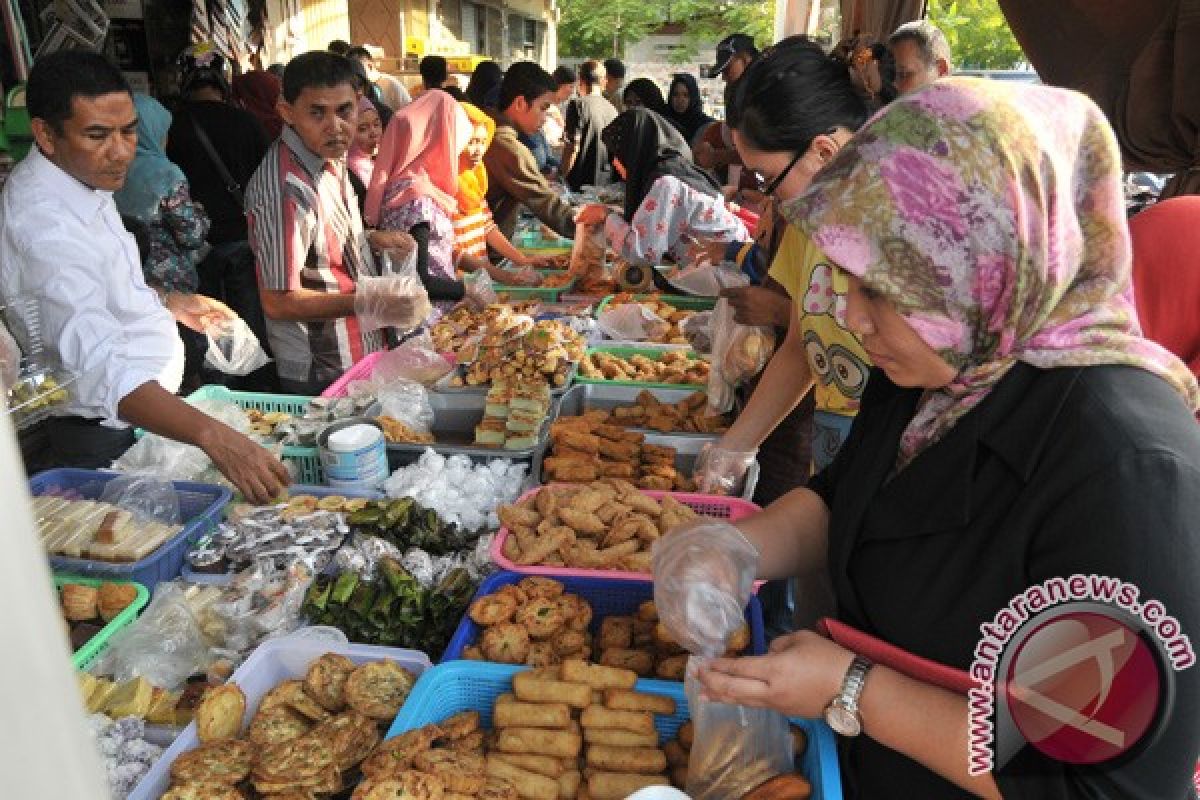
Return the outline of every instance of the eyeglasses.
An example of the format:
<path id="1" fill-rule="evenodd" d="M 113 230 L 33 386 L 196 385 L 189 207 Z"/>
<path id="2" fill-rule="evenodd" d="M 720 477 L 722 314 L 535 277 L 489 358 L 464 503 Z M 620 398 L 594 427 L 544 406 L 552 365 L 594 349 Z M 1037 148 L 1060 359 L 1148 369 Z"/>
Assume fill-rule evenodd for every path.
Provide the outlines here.
<path id="1" fill-rule="evenodd" d="M 765 183 L 764 179 L 760 173 L 755 172 L 755 178 L 761 192 L 768 197 L 772 196 L 803 156 L 805 151 L 801 151 L 796 154 L 782 171 L 769 183 Z"/>

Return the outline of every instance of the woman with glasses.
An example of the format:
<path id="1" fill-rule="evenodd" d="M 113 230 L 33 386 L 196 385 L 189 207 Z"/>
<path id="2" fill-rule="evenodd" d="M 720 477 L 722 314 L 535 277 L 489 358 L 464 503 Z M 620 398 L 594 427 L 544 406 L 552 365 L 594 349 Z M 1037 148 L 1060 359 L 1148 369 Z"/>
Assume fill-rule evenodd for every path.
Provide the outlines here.
<path id="1" fill-rule="evenodd" d="M 588 224 L 604 223 L 608 241 L 617 255 L 628 261 L 657 264 L 670 257 L 678 261 L 684 257 L 689 239 L 744 243 L 751 238 L 744 224 L 726 207 L 718 185 L 712 177 L 692 163 L 690 148 L 679 133 L 665 118 L 641 107 L 623 112 L 602 131 L 602 139 L 616 172 L 626 183 L 624 214 L 619 213 L 599 204 L 586 205 L 577 216 L 577 222 Z"/>

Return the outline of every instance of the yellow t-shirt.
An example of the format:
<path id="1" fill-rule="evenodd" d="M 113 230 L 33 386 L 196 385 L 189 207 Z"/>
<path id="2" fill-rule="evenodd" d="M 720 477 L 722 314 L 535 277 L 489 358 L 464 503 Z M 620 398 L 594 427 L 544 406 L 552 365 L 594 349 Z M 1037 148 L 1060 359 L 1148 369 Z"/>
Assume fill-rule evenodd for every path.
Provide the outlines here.
<path id="1" fill-rule="evenodd" d="M 815 410 L 847 416 L 857 415 L 871 363 L 858 338 L 844 326 L 847 285 L 845 274 L 833 268 L 826 256 L 802 231 L 789 224 L 782 237 L 779 249 L 769 271 L 769 276 L 783 286 L 792 299 L 815 382 Z"/>

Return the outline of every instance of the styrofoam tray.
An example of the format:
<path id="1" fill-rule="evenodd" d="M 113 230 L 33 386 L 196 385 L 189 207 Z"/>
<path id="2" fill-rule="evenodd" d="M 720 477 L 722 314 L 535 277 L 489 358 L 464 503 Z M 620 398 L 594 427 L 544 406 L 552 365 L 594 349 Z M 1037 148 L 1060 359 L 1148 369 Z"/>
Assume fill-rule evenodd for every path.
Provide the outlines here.
<path id="1" fill-rule="evenodd" d="M 283 637 L 263 642 L 232 675 L 230 681 L 240 687 L 246 696 L 247 706 L 243 724 L 243 729 L 250 721 L 266 693 L 284 680 L 303 678 L 311 662 L 327 652 L 339 653 L 357 664 L 387 659 L 419 675 L 431 667 L 431 662 L 425 654 L 414 650 L 356 644 L 338 646 L 301 638 Z M 179 735 L 128 796 L 128 800 L 156 800 L 170 787 L 170 766 L 179 755 L 198 746 L 199 742 L 194 721 Z"/>

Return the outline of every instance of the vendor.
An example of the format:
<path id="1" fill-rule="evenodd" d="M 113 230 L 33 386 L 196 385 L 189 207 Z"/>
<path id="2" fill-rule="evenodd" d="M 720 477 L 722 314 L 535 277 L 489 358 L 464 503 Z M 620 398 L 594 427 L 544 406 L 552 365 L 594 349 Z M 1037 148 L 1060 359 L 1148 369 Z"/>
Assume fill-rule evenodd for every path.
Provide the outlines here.
<path id="1" fill-rule="evenodd" d="M 134 237 L 125 230 L 111 195 L 123 186 L 136 153 L 138 117 L 130 89 L 119 71 L 98 54 L 82 51 L 62 51 L 38 59 L 27 86 L 27 103 L 37 147 L 17 166 L 0 195 L 0 292 L 7 301 L 34 300 L 39 318 L 30 319 L 19 303 L 13 309 L 27 334 L 40 322 L 40 333 L 47 355 L 75 379 L 70 400 L 47 425 L 53 462 L 61 466 L 106 467 L 135 442 L 131 424 L 200 448 L 248 499 L 266 503 L 290 481 L 286 468 L 259 445 L 175 396 L 182 376 L 184 352 L 171 314 L 145 282 Z"/>
<path id="2" fill-rule="evenodd" d="M 750 241 L 751 237 L 744 224 L 726 206 L 715 181 L 691 162 L 690 149 L 677 130 L 661 116 L 643 108 L 624 111 L 605 129 L 603 135 L 615 169 L 626 182 L 623 216 L 598 203 L 585 206 L 576 218 L 578 222 L 588 224 L 604 223 L 608 240 L 619 257 L 642 263 L 658 264 L 669 255 L 679 260 L 683 256 L 687 238 L 717 242 Z"/>
<path id="3" fill-rule="evenodd" d="M 764 579 L 796 574 L 826 560 L 832 571 L 840 620 L 909 653 L 967 672 L 975 657 L 982 626 L 1033 585 L 1078 574 L 1112 576 L 1160 602 L 1188 636 L 1200 631 L 1200 597 L 1193 588 L 1200 565 L 1200 432 L 1191 413 L 1200 403 L 1196 380 L 1178 358 L 1141 336 L 1132 302 L 1129 249 L 1116 140 L 1099 109 L 1083 96 L 1065 90 L 951 78 L 896 101 L 864 128 L 783 212 L 820 246 L 849 284 L 845 316 L 876 363 L 849 439 L 830 468 L 761 513 L 705 539 L 717 569 L 740 561 Z M 789 715 L 827 718 L 844 734 L 844 780 L 860 798 L 1041 797 L 1189 797 L 1199 743 L 1200 671 L 1163 666 L 1174 685 L 1161 729 L 1119 759 L 1089 766 L 1058 761 L 1029 745 L 982 776 L 968 774 L 968 698 L 865 659 L 814 632 L 802 632 L 774 642 L 767 657 L 713 661 L 699 673 L 706 695 L 715 701 L 770 707 Z M 742 549 L 747 539 L 754 547 L 745 557 L 719 555 L 727 543 Z M 664 620 L 678 600 L 655 591 Z"/>

